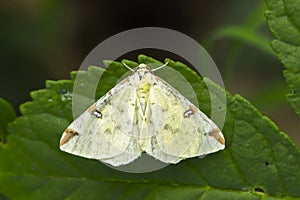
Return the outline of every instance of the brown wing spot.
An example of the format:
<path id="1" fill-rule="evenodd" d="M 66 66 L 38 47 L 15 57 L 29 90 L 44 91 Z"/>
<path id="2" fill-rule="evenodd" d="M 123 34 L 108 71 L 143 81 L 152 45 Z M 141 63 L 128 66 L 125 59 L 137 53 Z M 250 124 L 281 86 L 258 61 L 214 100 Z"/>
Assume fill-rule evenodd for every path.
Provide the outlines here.
<path id="1" fill-rule="evenodd" d="M 77 135 L 79 135 L 79 133 L 72 129 L 68 128 L 64 131 L 64 135 L 66 135 L 61 139 L 60 143 L 60 147 L 61 146 L 65 144 L 72 138 Z"/>
<path id="2" fill-rule="evenodd" d="M 189 104 L 190 110 L 194 113 L 196 113 L 198 109 L 197 107 L 191 104 L 190 106 Z"/>
<path id="3" fill-rule="evenodd" d="M 197 108 L 193 105 L 191 105 L 193 104 L 189 105 L 189 109 L 185 111 L 183 115 L 184 115 L 184 118 L 186 118 L 193 114 L 197 112 Z"/>
<path id="4" fill-rule="evenodd" d="M 93 105 L 88 108 L 88 112 L 92 114 L 96 109 L 96 103 L 93 104 Z"/>
<path id="5" fill-rule="evenodd" d="M 225 140 L 224 139 L 221 135 L 221 131 L 217 128 L 214 129 L 208 133 L 210 137 L 211 135 L 213 137 L 218 141 L 219 141 L 220 144 L 224 145 L 225 144 Z"/>

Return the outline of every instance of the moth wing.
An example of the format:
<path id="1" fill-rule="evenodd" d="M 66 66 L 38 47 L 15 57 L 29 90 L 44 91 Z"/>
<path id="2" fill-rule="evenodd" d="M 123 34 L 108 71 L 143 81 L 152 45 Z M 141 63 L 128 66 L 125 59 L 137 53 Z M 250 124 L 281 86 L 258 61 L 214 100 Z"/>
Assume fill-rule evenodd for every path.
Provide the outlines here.
<path id="1" fill-rule="evenodd" d="M 151 140 L 156 140 L 156 145 L 151 145 L 146 147 L 145 151 L 160 160 L 164 161 L 166 154 L 170 156 L 177 157 L 178 159 L 174 159 L 172 163 L 176 163 L 183 159 L 198 156 L 204 155 L 221 150 L 225 148 L 225 140 L 220 130 L 212 120 L 211 120 L 186 98 L 170 85 L 156 76 L 156 82 L 150 90 L 149 101 L 150 101 L 151 109 L 150 119 L 152 128 L 152 132 Z"/>
<path id="2" fill-rule="evenodd" d="M 184 158 L 175 155 L 171 155 L 162 151 L 156 137 L 154 136 L 147 138 L 140 138 L 140 143 L 143 150 L 150 155 L 155 158 L 165 163 L 172 163 L 174 164 L 179 162 L 184 159 Z"/>
<path id="3" fill-rule="evenodd" d="M 139 141 L 139 142 L 141 149 L 153 157 L 163 162 L 168 163 L 177 163 L 183 159 L 178 156 L 168 154 L 162 151 L 156 137 L 154 135 L 154 125 L 152 122 L 151 117 L 152 107 L 149 105 L 152 104 L 148 101 L 145 111 L 144 116 L 150 116 L 148 120 L 144 118 L 138 120 L 142 125 L 140 130 Z"/>
<path id="4" fill-rule="evenodd" d="M 137 127 L 134 122 L 135 112 L 136 92 L 129 76 L 125 80 L 118 84 L 70 124 L 63 134 L 60 141 L 60 149 L 63 151 L 80 156 L 88 158 L 97 159 L 110 164 L 117 166 L 129 163 L 139 157 L 141 153 L 137 144 Z M 118 159 L 118 156 L 124 157 L 125 154 L 126 159 Z"/>
<path id="5" fill-rule="evenodd" d="M 122 153 L 116 156 L 110 158 L 102 159 L 101 160 L 101 161 L 109 164 L 114 166 L 118 166 L 128 164 L 134 160 L 142 154 L 136 149 L 137 144 L 135 143 L 137 142 L 136 138 L 132 137 L 126 150 Z"/>

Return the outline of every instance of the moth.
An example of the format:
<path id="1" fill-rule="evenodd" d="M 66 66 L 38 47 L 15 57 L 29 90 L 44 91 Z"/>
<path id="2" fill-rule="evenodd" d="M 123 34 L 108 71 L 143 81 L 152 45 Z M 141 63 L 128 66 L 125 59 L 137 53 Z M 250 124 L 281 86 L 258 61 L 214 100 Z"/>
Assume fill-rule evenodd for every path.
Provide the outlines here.
<path id="1" fill-rule="evenodd" d="M 152 70 L 145 64 L 141 64 L 133 70 L 124 63 L 125 67 L 132 71 L 132 74 L 119 83 L 92 105 L 82 114 L 78 118 L 74 120 L 64 132 L 60 140 L 60 149 L 71 154 L 92 159 L 96 159 L 108 164 L 115 166 L 119 166 L 128 164 L 140 157 L 142 153 L 146 153 L 163 162 L 175 164 L 185 159 L 204 155 L 219 151 L 225 148 L 225 140 L 223 135 L 217 125 L 186 98 L 170 85 L 159 77 L 153 74 L 155 71 L 167 65 L 167 63 L 162 66 Z"/>

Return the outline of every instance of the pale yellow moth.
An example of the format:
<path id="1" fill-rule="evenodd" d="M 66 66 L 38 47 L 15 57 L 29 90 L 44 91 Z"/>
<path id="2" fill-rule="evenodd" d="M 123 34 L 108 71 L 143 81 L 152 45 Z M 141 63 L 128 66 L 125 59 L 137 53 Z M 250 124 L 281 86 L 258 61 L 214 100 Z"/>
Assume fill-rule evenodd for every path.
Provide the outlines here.
<path id="1" fill-rule="evenodd" d="M 132 71 L 132 74 L 119 83 L 76 119 L 71 124 L 64 132 L 60 141 L 60 149 L 69 153 L 91 159 L 96 159 L 114 166 L 124 165 L 132 162 L 143 154 L 141 153 L 146 153 L 165 163 L 171 163 L 175 164 L 182 160 L 193 157 L 201 156 L 221 150 L 225 148 L 225 140 L 223 135 L 215 123 L 211 120 L 186 98 L 170 85 L 159 77 L 154 75 L 153 72 L 165 66 L 166 64 L 156 69 L 152 70 L 145 64 L 141 64 L 133 70 L 124 64 L 128 68 Z"/>

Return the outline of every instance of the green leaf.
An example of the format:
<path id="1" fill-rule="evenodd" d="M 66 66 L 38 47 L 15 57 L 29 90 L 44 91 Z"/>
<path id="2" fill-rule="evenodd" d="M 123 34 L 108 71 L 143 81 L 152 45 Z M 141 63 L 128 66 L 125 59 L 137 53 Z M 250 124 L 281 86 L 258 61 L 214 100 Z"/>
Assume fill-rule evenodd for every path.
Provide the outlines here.
<path id="1" fill-rule="evenodd" d="M 106 61 L 107 69 L 92 67 L 86 72 L 72 72 L 72 81 L 47 82 L 46 89 L 41 90 L 43 95 L 33 94 L 34 100 L 21 106 L 24 116 L 18 118 L 10 124 L 8 130 L 10 134 L 7 139 L 8 143 L 0 145 L 0 193 L 11 199 L 144 199 L 281 199 L 296 199 L 300 197 L 299 183 L 300 177 L 300 157 L 299 150 L 291 141 L 286 134 L 280 131 L 267 117 L 263 116 L 246 100 L 238 95 L 232 96 L 227 93 L 227 102 L 226 121 L 223 130 L 226 140 L 226 147 L 223 151 L 208 155 L 202 159 L 196 158 L 186 160 L 151 173 L 135 174 L 121 172 L 110 168 L 98 161 L 82 158 L 62 152 L 58 147 L 60 136 L 70 122 L 71 110 L 69 105 L 70 99 L 61 98 L 63 94 L 72 91 L 72 83 L 80 76 L 88 81 L 86 85 L 80 85 L 81 89 L 89 86 L 92 76 L 102 77 L 98 84 L 96 97 L 113 87 L 127 71 L 120 63 Z M 209 93 L 204 81 L 194 72 L 184 64 L 170 60 L 169 65 L 187 78 L 196 93 L 201 110 L 210 115 L 210 104 Z M 215 88 L 212 97 L 216 98 L 224 90 L 208 80 L 206 82 Z M 141 54 L 137 60 L 144 63 L 159 62 Z M 165 77 L 167 81 L 176 83 L 173 77 Z M 133 68 L 137 63 L 127 60 L 123 62 L 130 63 Z M 177 87 L 182 93 L 184 89 L 177 83 Z"/>
<path id="2" fill-rule="evenodd" d="M 11 104 L 10 104 L 6 101 L 4 99 L 0 98 L 0 114 L 1 112 L 0 119 L 0 142 L 3 141 L 5 141 L 5 139 L 8 133 L 6 129 L 7 126 L 9 122 L 13 121 L 16 117 L 15 111 L 14 110 Z"/>
<path id="3" fill-rule="evenodd" d="M 20 110 L 23 115 L 28 115 L 46 113 L 50 113 L 67 119 L 71 121 L 72 119 L 71 111 L 72 107 L 71 105 L 72 95 L 73 81 L 69 80 L 62 80 L 58 81 L 46 81 L 46 89 L 37 90 L 30 93 L 31 97 L 32 97 L 33 101 L 24 103 L 20 106 Z"/>
<path id="4" fill-rule="evenodd" d="M 269 36 L 261 32 L 262 25 L 265 25 L 265 19 L 263 13 L 266 9 L 266 4 L 262 1 L 258 1 L 255 6 L 248 11 L 244 20 L 243 18 L 241 23 L 237 25 L 224 25 L 214 30 L 209 34 L 208 38 L 203 41 L 203 45 L 208 51 L 212 51 L 212 47 L 216 46 L 216 41 L 223 39 L 227 39 L 233 42 L 230 48 L 228 48 L 224 54 L 223 70 L 224 70 L 223 78 L 225 85 L 230 86 L 232 82 L 234 72 L 239 65 L 235 64 L 238 58 L 242 51 L 242 47 L 246 45 L 246 44 L 253 47 L 263 53 L 267 56 L 274 56 L 272 49 L 268 43 L 270 39 Z"/>
<path id="5" fill-rule="evenodd" d="M 266 14 L 268 25 L 275 38 L 272 42 L 271 45 L 277 56 L 286 68 L 284 71 L 284 76 L 289 87 L 291 91 L 287 96 L 288 101 L 294 109 L 298 116 L 300 117 L 300 16 L 300 0 L 266 0 L 268 10 Z"/>

